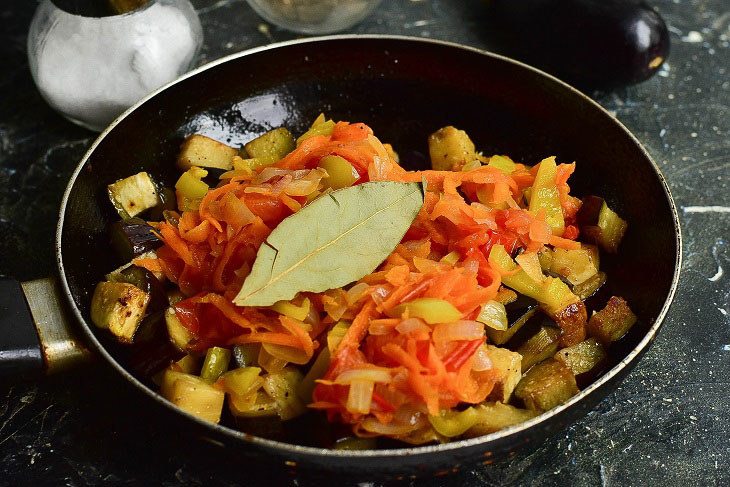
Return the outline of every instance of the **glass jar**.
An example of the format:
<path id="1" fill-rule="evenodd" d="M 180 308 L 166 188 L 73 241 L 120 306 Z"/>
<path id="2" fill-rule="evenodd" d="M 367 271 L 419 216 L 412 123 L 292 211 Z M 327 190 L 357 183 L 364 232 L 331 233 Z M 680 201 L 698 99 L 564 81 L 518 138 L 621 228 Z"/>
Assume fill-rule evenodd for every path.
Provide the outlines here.
<path id="1" fill-rule="evenodd" d="M 362 20 L 368 15 L 380 4 L 381 0 L 247 0 L 250 6 L 264 19 L 276 25 L 292 31 L 313 35 L 330 33 L 344 30 L 354 25 Z"/>
<path id="2" fill-rule="evenodd" d="M 60 5 L 77 5 L 84 2 L 70 2 L 43 0 L 38 7 L 31 23 L 28 38 L 28 56 L 32 76 L 41 94 L 51 107 L 73 122 L 95 131 L 101 131 L 121 113 L 145 95 L 189 70 L 202 44 L 202 29 L 197 14 L 188 0 L 149 0 L 142 6 L 127 13 L 101 16 L 98 11 L 62 9 Z"/>

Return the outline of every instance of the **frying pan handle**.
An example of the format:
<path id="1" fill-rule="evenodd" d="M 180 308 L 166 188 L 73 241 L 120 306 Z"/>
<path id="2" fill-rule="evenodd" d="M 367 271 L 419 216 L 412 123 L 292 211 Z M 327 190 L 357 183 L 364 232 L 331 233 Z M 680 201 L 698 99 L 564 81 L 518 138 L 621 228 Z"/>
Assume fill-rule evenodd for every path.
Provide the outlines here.
<path id="1" fill-rule="evenodd" d="M 14 280 L 0 279 L 0 376 L 20 376 L 44 373 L 52 374 L 72 367 L 91 358 L 91 354 L 84 344 L 76 337 L 70 322 L 67 318 L 67 311 L 56 281 L 51 277 L 22 283 Z"/>

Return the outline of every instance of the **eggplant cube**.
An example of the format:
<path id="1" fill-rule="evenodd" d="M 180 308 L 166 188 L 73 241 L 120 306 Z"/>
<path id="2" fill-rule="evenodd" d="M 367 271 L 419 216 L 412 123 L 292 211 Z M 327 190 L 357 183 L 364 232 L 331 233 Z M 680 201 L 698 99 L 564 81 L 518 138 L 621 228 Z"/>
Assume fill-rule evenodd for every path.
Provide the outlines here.
<path id="1" fill-rule="evenodd" d="M 580 249 L 571 250 L 556 248 L 552 254 L 552 261 L 550 266 L 550 270 L 555 273 L 564 277 L 573 285 L 581 284 L 598 273 L 599 267 L 599 257 L 598 250 L 595 246 L 582 244 Z"/>
<path id="2" fill-rule="evenodd" d="M 504 403 L 508 403 L 514 390 L 522 375 L 521 366 L 522 357 L 519 353 L 491 345 L 487 345 L 487 352 L 494 368 L 499 371 L 499 376 L 492 391 L 487 399 L 498 401 Z"/>
<path id="3" fill-rule="evenodd" d="M 526 408 L 532 410 L 541 410 L 546 411 L 563 403 L 579 392 L 573 372 L 562 362 L 553 359 L 549 359 L 537 365 L 527 372 L 515 389 L 515 396 L 523 401 Z"/>
<path id="4" fill-rule="evenodd" d="M 488 434 L 529 420 L 537 416 L 538 412 L 531 410 L 519 408 L 499 402 L 485 402 L 475 407 L 479 418 L 476 423 L 465 433 L 465 437 L 471 438 Z"/>
<path id="5" fill-rule="evenodd" d="M 167 369 L 164 375 L 160 392 L 166 399 L 187 412 L 208 421 L 215 423 L 219 422 L 224 403 L 225 395 L 224 391 L 212 386 L 196 376 Z"/>
<path id="6" fill-rule="evenodd" d="M 554 358 L 568 366 L 576 376 L 592 371 L 606 360 L 607 356 L 606 350 L 601 343 L 594 338 L 590 338 L 575 345 L 559 350 L 556 354 Z"/>
<path id="7" fill-rule="evenodd" d="M 587 329 L 588 333 L 597 339 L 605 345 L 609 345 L 613 342 L 619 339 L 634 325 L 637 320 L 636 315 L 632 312 L 627 303 L 623 298 L 614 296 L 609 299 L 605 308 L 592 316 L 588 322 Z"/>
<path id="8" fill-rule="evenodd" d="M 296 148 L 296 143 L 292 134 L 284 126 L 270 131 L 246 143 L 244 147 L 247 154 L 251 158 L 259 159 L 266 161 L 276 162 L 281 159 Z"/>
<path id="9" fill-rule="evenodd" d="M 177 161 L 178 167 L 185 172 L 193 166 L 215 168 L 229 170 L 233 168 L 232 158 L 239 154 L 236 149 L 213 139 L 199 134 L 194 134 L 187 137 L 181 146 Z"/>
<path id="10" fill-rule="evenodd" d="M 160 201 L 156 187 L 150 176 L 145 172 L 141 172 L 132 176 L 119 180 L 108 186 L 108 192 L 110 200 L 122 218 L 127 219 L 135 216 L 150 208 L 155 207 Z"/>
<path id="11" fill-rule="evenodd" d="M 149 295 L 134 285 L 120 282 L 100 282 L 95 289 L 91 304 L 91 318 L 95 325 L 101 328 L 109 329 L 121 342 L 132 343 L 134 335 L 145 313 L 150 299 Z"/>

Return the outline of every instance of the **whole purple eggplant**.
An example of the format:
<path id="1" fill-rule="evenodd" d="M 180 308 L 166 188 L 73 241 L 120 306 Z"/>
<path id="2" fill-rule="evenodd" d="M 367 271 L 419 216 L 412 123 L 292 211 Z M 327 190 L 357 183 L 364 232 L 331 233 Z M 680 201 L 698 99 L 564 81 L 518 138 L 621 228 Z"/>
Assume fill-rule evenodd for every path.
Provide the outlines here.
<path id="1" fill-rule="evenodd" d="M 486 40 L 493 49 L 531 64 L 582 88 L 610 89 L 643 81 L 654 75 L 668 57 L 670 44 L 667 26 L 658 12 L 641 0 L 487 0 Z"/>

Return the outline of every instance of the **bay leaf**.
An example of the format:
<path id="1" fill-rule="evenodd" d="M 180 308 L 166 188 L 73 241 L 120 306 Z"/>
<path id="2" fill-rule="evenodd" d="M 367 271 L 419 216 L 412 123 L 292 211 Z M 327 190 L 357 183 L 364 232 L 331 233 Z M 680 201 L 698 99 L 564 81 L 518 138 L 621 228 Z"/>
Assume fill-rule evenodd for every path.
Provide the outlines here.
<path id="1" fill-rule="evenodd" d="M 340 189 L 318 199 L 282 221 L 260 247 L 251 271 L 233 302 L 239 306 L 269 306 L 278 301 L 291 299 L 300 291 L 320 292 L 346 285 L 372 272 L 397 246 L 415 218 L 423 204 L 425 188 L 423 183 L 401 183 L 389 181 L 376 181 Z"/>

